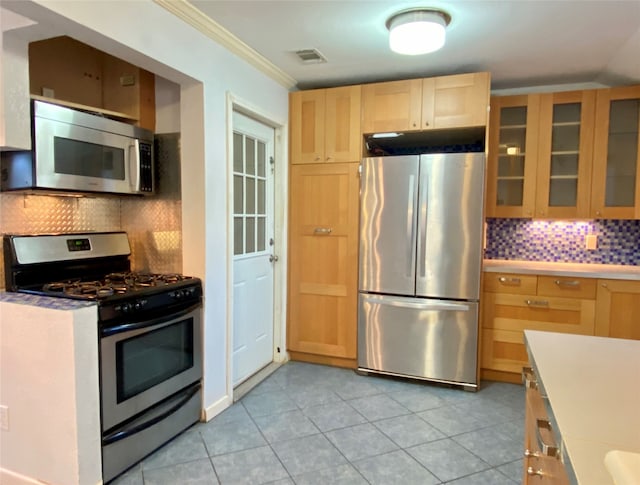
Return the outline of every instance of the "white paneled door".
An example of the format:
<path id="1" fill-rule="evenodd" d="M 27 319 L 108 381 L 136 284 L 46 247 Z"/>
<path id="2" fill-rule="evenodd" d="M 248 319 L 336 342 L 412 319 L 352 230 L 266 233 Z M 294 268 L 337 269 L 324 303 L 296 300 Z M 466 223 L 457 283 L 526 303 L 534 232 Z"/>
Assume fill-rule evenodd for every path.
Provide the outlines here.
<path id="1" fill-rule="evenodd" d="M 273 361 L 274 348 L 273 333 L 274 325 L 274 265 L 277 260 L 273 251 L 274 243 L 274 196 L 273 185 L 274 129 L 234 111 L 233 116 L 233 233 L 234 248 L 233 265 L 234 282 L 233 299 L 233 382 L 234 387 Z"/>

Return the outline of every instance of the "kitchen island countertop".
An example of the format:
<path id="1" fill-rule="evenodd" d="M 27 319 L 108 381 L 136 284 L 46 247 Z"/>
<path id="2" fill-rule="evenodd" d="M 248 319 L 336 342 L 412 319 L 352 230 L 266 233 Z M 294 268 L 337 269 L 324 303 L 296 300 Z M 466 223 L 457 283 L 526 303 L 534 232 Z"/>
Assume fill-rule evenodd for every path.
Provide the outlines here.
<path id="1" fill-rule="evenodd" d="M 483 272 L 534 274 L 557 276 L 566 276 L 596 278 L 634 280 L 640 280 L 640 266 L 622 265 L 570 263 L 510 260 L 483 260 Z"/>
<path id="2" fill-rule="evenodd" d="M 606 453 L 612 450 L 640 452 L 640 358 L 640 341 L 525 330 L 525 339 L 532 364 L 547 396 L 579 485 L 604 485 L 613 483 L 612 477 L 607 471 L 604 460 Z"/>

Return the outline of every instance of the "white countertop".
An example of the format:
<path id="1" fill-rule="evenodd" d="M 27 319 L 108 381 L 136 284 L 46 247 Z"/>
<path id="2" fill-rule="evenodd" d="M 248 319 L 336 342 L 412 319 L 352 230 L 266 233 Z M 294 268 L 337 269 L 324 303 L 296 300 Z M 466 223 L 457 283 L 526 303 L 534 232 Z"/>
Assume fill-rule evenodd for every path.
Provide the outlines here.
<path id="1" fill-rule="evenodd" d="M 640 280 L 640 266 L 600 264 L 564 263 L 556 262 L 544 262 L 512 260 L 484 260 L 483 267 L 483 271 L 488 272 L 518 273 L 525 274 L 537 274 L 555 276 L 568 276 L 613 279 Z"/>
<path id="2" fill-rule="evenodd" d="M 606 453 L 612 450 L 640 452 L 640 341 L 525 330 L 525 338 L 532 363 L 548 397 L 556 422 L 574 471 L 580 485 L 598 485 L 613 484 L 612 477 L 607 471 L 604 460 Z"/>

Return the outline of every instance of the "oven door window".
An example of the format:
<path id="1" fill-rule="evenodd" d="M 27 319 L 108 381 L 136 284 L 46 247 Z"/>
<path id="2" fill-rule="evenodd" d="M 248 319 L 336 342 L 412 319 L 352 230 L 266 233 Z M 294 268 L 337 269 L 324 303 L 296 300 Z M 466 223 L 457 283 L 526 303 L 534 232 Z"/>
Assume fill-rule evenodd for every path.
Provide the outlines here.
<path id="1" fill-rule="evenodd" d="M 192 317 L 179 322 L 117 342 L 116 346 L 117 400 L 118 404 L 153 387 L 158 384 L 193 367 L 194 363 L 194 337 L 193 332 L 194 322 Z"/>

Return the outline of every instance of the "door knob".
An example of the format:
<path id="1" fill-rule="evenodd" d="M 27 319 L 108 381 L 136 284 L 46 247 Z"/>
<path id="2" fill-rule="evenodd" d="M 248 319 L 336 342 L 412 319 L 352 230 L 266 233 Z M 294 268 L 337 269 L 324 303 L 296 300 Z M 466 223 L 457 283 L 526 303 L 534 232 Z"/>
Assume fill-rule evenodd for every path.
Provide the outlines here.
<path id="1" fill-rule="evenodd" d="M 271 254 L 269 257 L 269 262 L 274 263 L 272 262 L 277 262 L 279 259 L 280 258 L 276 255 Z"/>

